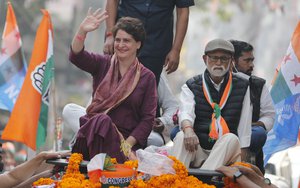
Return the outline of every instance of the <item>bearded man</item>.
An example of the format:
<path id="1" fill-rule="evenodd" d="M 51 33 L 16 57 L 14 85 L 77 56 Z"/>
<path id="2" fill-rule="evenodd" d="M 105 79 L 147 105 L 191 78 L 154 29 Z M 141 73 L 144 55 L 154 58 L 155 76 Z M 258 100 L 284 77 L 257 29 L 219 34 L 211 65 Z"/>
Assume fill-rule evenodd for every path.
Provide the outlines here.
<path id="1" fill-rule="evenodd" d="M 182 87 L 180 98 L 179 123 L 181 130 L 175 137 L 171 154 L 184 163 L 186 167 L 192 167 L 210 170 L 214 170 L 223 165 L 227 165 L 241 160 L 245 160 L 247 151 L 250 144 L 252 109 L 250 105 L 249 83 L 247 79 L 242 79 L 230 71 L 230 65 L 233 61 L 234 47 L 230 42 L 222 39 L 216 39 L 211 41 L 206 45 L 203 59 L 206 65 L 206 69 L 203 74 L 198 75 L 188 80 Z"/>
<path id="2" fill-rule="evenodd" d="M 265 171 L 264 166 L 263 151 L 262 149 L 265 143 L 267 138 L 267 134 L 273 127 L 275 119 L 275 111 L 270 93 L 269 92 L 265 79 L 256 76 L 252 74 L 254 67 L 254 61 L 255 59 L 254 54 L 254 50 L 253 46 L 249 43 L 243 41 L 235 40 L 229 40 L 233 45 L 235 50 L 234 57 L 234 62 L 233 71 L 238 73 L 243 77 L 249 80 L 250 92 L 250 97 L 253 108 L 252 119 L 252 129 L 251 140 L 249 148 L 250 151 L 254 157 L 255 161 L 252 161 L 261 171 L 264 175 Z"/>

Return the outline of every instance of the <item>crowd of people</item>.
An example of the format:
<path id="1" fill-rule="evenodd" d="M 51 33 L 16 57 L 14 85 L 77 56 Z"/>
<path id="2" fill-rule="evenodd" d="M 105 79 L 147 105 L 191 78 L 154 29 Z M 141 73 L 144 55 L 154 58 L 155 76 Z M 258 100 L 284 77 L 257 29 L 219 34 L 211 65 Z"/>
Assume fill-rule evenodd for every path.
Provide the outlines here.
<path id="1" fill-rule="evenodd" d="M 173 72 L 178 68 L 181 47 L 188 27 L 189 7 L 194 5 L 194 0 L 154 1 L 147 2 L 108 0 L 105 10 L 98 9 L 94 11 L 90 8 L 86 16 L 81 23 L 73 39 L 70 50 L 69 59 L 72 64 L 91 75 L 93 89 L 91 99 L 86 108 L 75 104 L 67 104 L 63 111 L 63 118 L 66 124 L 71 127 L 75 135 L 70 145 L 72 152 L 82 153 L 85 160 L 89 160 L 99 153 L 106 153 L 121 163 L 127 160 L 136 159 L 135 151 L 154 145 L 158 147 L 163 146 L 173 138 L 173 143 L 169 153 L 178 159 L 188 168 L 195 168 L 219 171 L 247 187 L 273 187 L 271 183 L 264 181 L 263 153 L 262 148 L 266 140 L 266 133 L 272 129 L 275 113 L 271 98 L 264 79 L 252 75 L 254 58 L 252 45 L 244 41 L 219 39 L 213 39 L 206 44 L 202 58 L 206 68 L 203 72 L 187 80 L 181 88 L 180 98 L 178 102 L 170 89 L 166 75 Z M 99 28 L 106 21 L 106 29 L 103 53 L 92 53 L 85 50 L 84 45 L 85 39 L 89 33 Z M 251 170 L 240 167 L 227 167 L 231 164 L 240 161 L 244 161 L 259 166 Z M 173 37 L 173 20 L 175 20 L 175 33 Z M 176 10 L 176 19 L 173 18 L 173 10 Z"/>

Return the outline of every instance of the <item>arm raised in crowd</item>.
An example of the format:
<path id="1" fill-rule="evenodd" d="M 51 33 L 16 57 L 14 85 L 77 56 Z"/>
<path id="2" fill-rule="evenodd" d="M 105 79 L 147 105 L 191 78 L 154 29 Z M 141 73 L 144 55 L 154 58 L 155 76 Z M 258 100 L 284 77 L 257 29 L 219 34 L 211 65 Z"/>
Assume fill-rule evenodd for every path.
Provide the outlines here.
<path id="1" fill-rule="evenodd" d="M 1 187 L 3 188 L 7 188 L 14 187 L 32 177 L 37 171 L 40 165 L 48 159 L 55 158 L 60 158 L 65 156 L 70 155 L 70 152 L 62 152 L 64 153 L 58 152 L 41 152 L 32 159 L 16 167 L 10 171 L 6 173 L 0 175 L 0 179 Z"/>
<path id="2" fill-rule="evenodd" d="M 71 47 L 72 47 L 72 50 L 75 54 L 80 52 L 83 48 L 84 47 L 84 43 L 87 33 L 93 31 L 97 29 L 100 25 L 108 16 L 105 10 L 101 12 L 101 9 L 98 9 L 95 11 L 93 13 L 91 8 L 89 8 L 86 18 L 84 19 L 80 25 L 78 30 L 75 35 L 73 39 Z"/>

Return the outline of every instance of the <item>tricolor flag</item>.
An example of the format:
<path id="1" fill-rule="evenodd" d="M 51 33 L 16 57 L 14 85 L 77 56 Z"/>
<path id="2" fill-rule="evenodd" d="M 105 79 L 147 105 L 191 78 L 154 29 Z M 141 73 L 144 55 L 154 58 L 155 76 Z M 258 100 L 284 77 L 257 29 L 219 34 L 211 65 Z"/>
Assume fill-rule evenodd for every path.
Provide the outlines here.
<path id="1" fill-rule="evenodd" d="M 6 20 L 2 37 L 1 49 L 0 54 L 0 108 L 5 110 L 12 111 L 13 107 L 21 89 L 27 69 L 27 65 L 24 56 L 21 46 L 22 45 L 21 38 L 18 27 L 14 12 L 11 4 L 8 1 L 7 13 Z"/>
<path id="2" fill-rule="evenodd" d="M 52 37 L 53 33 L 51 21 L 49 13 L 45 10 L 41 10 L 44 15 L 37 32 L 29 66 L 22 89 L 14 107 L 9 120 L 2 134 L 2 139 L 8 140 L 12 140 L 24 143 L 29 147 L 34 150 L 40 147 L 45 141 L 47 129 L 48 111 L 50 89 L 50 85 L 54 77 L 53 45 L 53 39 Z"/>
<path id="3" fill-rule="evenodd" d="M 265 156 L 265 164 L 273 153 L 286 149 L 296 144 L 299 131 L 300 119 L 300 22 L 299 22 L 293 34 L 289 47 L 285 56 L 279 66 L 277 67 L 273 85 L 270 92 L 273 102 L 275 106 L 276 116 L 275 123 L 273 128 L 268 134 L 267 140 L 265 145 L 263 149 Z"/>

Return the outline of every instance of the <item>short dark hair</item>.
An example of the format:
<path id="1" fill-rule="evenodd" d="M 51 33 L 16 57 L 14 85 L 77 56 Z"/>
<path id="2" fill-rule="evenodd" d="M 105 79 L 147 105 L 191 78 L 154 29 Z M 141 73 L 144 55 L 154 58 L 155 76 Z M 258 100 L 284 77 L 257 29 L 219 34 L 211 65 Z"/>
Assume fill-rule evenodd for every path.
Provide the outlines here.
<path id="1" fill-rule="evenodd" d="M 242 41 L 235 40 L 231 40 L 229 41 L 233 44 L 234 48 L 235 51 L 234 56 L 235 61 L 238 61 L 238 58 L 241 57 L 243 52 L 248 52 L 253 51 L 253 46 L 250 44 L 246 42 Z"/>
<path id="2" fill-rule="evenodd" d="M 143 24 L 142 21 L 136 18 L 128 17 L 124 17 L 120 18 L 112 30 L 114 38 L 116 35 L 118 30 L 122 30 L 129 34 L 133 37 L 135 41 L 143 43 L 143 40 L 144 42 L 146 36 L 146 32 Z"/>

